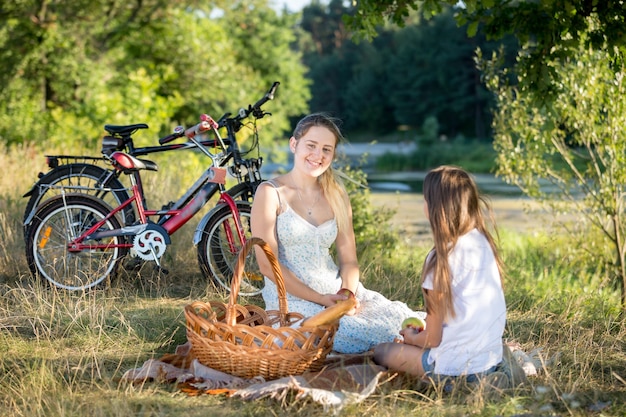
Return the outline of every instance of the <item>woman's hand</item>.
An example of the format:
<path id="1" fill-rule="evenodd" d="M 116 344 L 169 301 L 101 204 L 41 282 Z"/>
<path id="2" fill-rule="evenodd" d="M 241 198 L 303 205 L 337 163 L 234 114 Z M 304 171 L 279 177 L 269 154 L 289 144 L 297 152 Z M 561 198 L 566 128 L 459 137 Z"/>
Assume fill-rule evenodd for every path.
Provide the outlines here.
<path id="1" fill-rule="evenodd" d="M 360 301 L 356 298 L 355 292 L 354 292 L 346 287 L 342 287 L 337 293 L 339 295 L 343 296 L 343 300 L 353 299 L 355 302 L 355 307 L 346 313 L 346 315 L 348 315 L 352 316 L 357 314 L 361 307 Z"/>
<path id="2" fill-rule="evenodd" d="M 360 312 L 361 306 L 360 301 L 357 299 L 355 299 L 356 303 L 355 307 L 346 313 L 346 315 L 351 316 L 358 314 L 359 310 Z"/>
<path id="3" fill-rule="evenodd" d="M 337 294 L 323 294 L 320 299 L 319 304 L 323 305 L 325 307 L 329 307 L 334 306 L 337 302 L 342 301 L 347 299 L 347 297 Z"/>
<path id="4" fill-rule="evenodd" d="M 351 316 L 357 314 L 361 307 L 360 301 L 355 297 L 351 291 L 348 293 L 342 289 L 336 294 L 330 294 L 333 301 L 333 305 L 340 301 L 344 301 L 350 299 L 354 299 L 356 303 L 355 302 L 355 307 L 350 310 L 345 314 Z M 330 307 L 328 304 L 326 307 Z"/>
<path id="5" fill-rule="evenodd" d="M 319 303 L 320 304 L 326 307 L 330 307 L 334 306 L 337 302 L 348 300 L 349 296 L 344 295 L 340 294 L 325 294 L 321 296 Z M 356 302 L 356 306 L 345 314 L 348 315 L 353 315 L 357 314 L 361 307 L 361 305 L 358 299 L 354 298 Z"/>

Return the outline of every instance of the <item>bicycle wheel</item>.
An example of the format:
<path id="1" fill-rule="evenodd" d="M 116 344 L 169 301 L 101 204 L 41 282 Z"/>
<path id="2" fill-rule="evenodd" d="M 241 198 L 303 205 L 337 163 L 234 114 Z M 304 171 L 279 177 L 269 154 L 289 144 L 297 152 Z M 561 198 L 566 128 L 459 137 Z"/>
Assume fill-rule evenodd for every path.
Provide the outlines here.
<path id="1" fill-rule="evenodd" d="M 214 282 L 217 287 L 230 291 L 232 277 L 239 252 L 245 242 L 241 242 L 237 233 L 232 212 L 228 206 L 224 205 L 210 218 L 202 232 L 202 236 L 198 245 L 198 258 L 203 275 Z M 259 269 L 254 251 L 251 251 L 246 260 L 244 269 L 245 273 L 238 293 L 243 296 L 253 296 L 259 294 L 264 286 L 264 278 Z M 246 239 L 251 236 L 250 222 L 251 214 L 251 207 L 249 203 L 236 202 Z"/>
<path id="2" fill-rule="evenodd" d="M 108 214 L 111 210 L 98 200 L 87 195 L 68 195 L 64 197 L 58 196 L 46 201 L 37 211 L 26 241 L 26 255 L 29 267 L 34 276 L 43 277 L 50 285 L 69 290 L 86 290 L 94 287 L 101 283 L 108 277 L 114 278 L 120 260 L 128 251 L 124 248 L 106 246 L 124 243 L 124 238 L 119 236 L 108 237 L 103 239 L 84 241 L 85 244 L 100 245 L 98 249 L 87 249 L 77 252 L 69 252 L 68 243 L 75 237 L 79 236 Z M 122 226 L 114 215 L 102 225 L 99 231 L 118 229 Z"/>
<path id="3" fill-rule="evenodd" d="M 115 207 L 128 199 L 129 195 L 123 184 L 119 180 L 114 171 L 96 165 L 83 163 L 74 163 L 58 166 L 45 174 L 25 196 L 30 196 L 24 214 L 24 235 L 26 239 L 33 214 L 42 201 L 60 194 L 62 187 L 66 187 L 65 191 L 71 193 L 83 193 L 91 195 L 100 199 L 110 206 Z M 131 206 L 124 209 L 124 224 L 132 224 L 135 220 L 135 213 Z"/>
<path id="4" fill-rule="evenodd" d="M 253 199 L 255 191 L 258 185 L 261 182 L 253 184 L 249 182 L 243 182 L 230 188 L 226 191 L 234 200 L 239 201 L 243 201 L 251 203 Z"/>

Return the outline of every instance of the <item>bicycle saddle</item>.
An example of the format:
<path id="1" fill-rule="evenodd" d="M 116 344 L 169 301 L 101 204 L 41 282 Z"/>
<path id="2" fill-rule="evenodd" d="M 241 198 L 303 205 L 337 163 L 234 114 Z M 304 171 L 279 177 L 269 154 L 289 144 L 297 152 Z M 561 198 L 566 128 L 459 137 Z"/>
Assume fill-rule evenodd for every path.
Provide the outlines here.
<path id="1" fill-rule="evenodd" d="M 128 173 L 128 172 L 141 170 L 143 169 L 153 171 L 158 171 L 158 166 L 155 162 L 147 160 L 137 158 L 123 152 L 114 152 L 109 156 L 114 162 L 114 166 L 118 169 L 124 172 Z"/>
<path id="2" fill-rule="evenodd" d="M 144 123 L 139 124 L 123 125 L 104 125 L 104 129 L 111 134 L 129 135 L 140 129 L 146 129 L 150 126 Z"/>

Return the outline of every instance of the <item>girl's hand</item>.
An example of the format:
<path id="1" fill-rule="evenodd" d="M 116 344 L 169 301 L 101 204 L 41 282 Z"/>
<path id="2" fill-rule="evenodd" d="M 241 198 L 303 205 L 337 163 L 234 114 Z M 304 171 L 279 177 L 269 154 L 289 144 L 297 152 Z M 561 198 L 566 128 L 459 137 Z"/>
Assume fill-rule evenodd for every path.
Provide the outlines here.
<path id="1" fill-rule="evenodd" d="M 402 335 L 404 339 L 403 343 L 413 345 L 417 345 L 416 340 L 417 337 L 420 332 L 420 330 L 410 326 L 400 330 L 400 335 Z"/>

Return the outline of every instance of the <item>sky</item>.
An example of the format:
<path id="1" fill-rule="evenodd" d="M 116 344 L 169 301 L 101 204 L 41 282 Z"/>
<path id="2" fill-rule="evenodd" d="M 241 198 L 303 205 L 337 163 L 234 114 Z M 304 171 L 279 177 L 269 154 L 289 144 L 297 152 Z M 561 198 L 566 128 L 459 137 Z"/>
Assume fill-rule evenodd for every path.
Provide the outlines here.
<path id="1" fill-rule="evenodd" d="M 286 5 L 289 10 L 292 11 L 299 11 L 305 6 L 311 3 L 311 0 L 270 0 L 272 1 L 276 4 L 277 4 L 279 9 L 282 9 L 283 5 Z"/>

